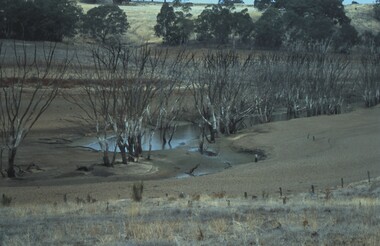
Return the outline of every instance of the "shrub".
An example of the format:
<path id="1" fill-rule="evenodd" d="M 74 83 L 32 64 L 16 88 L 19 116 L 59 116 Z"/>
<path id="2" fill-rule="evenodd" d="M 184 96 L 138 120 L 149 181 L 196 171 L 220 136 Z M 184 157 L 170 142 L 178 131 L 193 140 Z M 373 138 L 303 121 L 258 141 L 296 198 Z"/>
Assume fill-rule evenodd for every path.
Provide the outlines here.
<path id="1" fill-rule="evenodd" d="M 142 200 L 143 188 L 143 182 L 141 181 L 142 182 L 133 184 L 132 191 L 132 199 L 137 202 L 140 202 Z"/>
<path id="2" fill-rule="evenodd" d="M 1 202 L 3 206 L 10 206 L 10 205 L 12 201 L 12 197 L 6 196 L 4 193 L 2 196 L 2 202 Z"/>

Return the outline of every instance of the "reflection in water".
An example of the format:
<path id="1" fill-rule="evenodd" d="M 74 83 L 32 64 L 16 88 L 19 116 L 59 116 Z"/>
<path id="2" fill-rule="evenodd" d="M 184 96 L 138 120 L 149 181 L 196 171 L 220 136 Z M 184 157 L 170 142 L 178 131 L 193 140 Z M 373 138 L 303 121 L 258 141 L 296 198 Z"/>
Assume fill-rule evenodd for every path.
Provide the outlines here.
<path id="1" fill-rule="evenodd" d="M 164 147 L 162 144 L 162 139 L 160 130 L 156 131 L 153 137 L 152 144 L 152 151 L 157 150 L 176 148 L 180 146 L 187 145 L 191 141 L 199 137 L 199 129 L 196 125 L 190 124 L 187 124 L 178 126 L 176 132 L 175 131 L 170 147 L 167 143 Z M 249 118 L 245 119 L 243 123 L 244 127 L 251 127 L 261 123 L 259 116 L 256 115 Z M 285 110 L 281 110 L 280 112 L 274 113 L 272 117 L 272 121 L 280 121 L 289 120 Z M 147 129 L 142 139 L 143 149 L 145 151 L 149 150 L 149 130 Z M 100 150 L 99 144 L 97 141 L 84 146 L 96 150 Z M 111 136 L 109 145 L 109 149 L 112 150 L 115 148 L 115 138 Z M 210 152 L 209 156 L 213 156 L 214 153 Z M 193 149 L 198 151 L 198 148 Z"/>
<path id="2" fill-rule="evenodd" d="M 160 150 L 165 149 L 176 148 L 180 146 L 188 144 L 192 140 L 198 138 L 199 132 L 199 127 L 189 124 L 186 125 L 178 126 L 176 131 L 171 142 L 171 147 L 167 143 L 164 147 L 162 144 L 162 138 L 159 130 L 156 131 L 153 137 L 152 144 L 152 150 Z M 149 134 L 144 134 L 142 140 L 143 150 L 146 151 L 149 149 Z M 99 143 L 96 141 L 85 146 L 95 150 L 100 150 Z M 109 149 L 112 150 L 115 148 L 115 137 L 109 138 L 110 144 Z"/>

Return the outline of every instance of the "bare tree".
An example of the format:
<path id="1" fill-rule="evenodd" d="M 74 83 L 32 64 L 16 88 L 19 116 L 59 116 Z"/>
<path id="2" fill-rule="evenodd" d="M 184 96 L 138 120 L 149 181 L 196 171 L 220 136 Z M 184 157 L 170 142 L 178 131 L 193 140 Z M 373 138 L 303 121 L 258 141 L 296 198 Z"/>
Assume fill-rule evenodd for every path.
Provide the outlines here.
<path id="1" fill-rule="evenodd" d="M 178 120 L 181 118 L 183 112 L 182 108 L 185 97 L 188 91 L 189 85 L 188 81 L 189 75 L 188 73 L 190 64 L 194 57 L 194 54 L 189 53 L 185 50 L 181 50 L 168 60 L 166 66 L 161 68 L 160 72 L 162 75 L 164 83 L 160 88 L 157 94 L 156 120 L 159 122 L 156 124 L 160 130 L 160 135 L 163 149 L 167 143 L 171 147 L 171 142 L 175 132 L 176 132 Z"/>
<path id="2" fill-rule="evenodd" d="M 116 159 L 117 144 L 114 144 L 118 136 L 118 126 L 116 121 L 116 117 L 118 104 L 117 100 L 121 95 L 122 80 L 119 79 L 124 76 L 122 75 L 119 68 L 125 54 L 120 46 L 104 46 L 92 48 L 91 50 L 92 64 L 91 62 L 92 69 L 86 71 L 85 66 L 90 64 L 82 64 L 78 56 L 77 59 L 77 74 L 82 82 L 78 95 L 72 94 L 64 94 L 65 98 L 79 107 L 85 113 L 79 117 L 85 122 L 95 131 L 98 142 L 103 155 L 102 159 L 105 166 L 112 166 Z M 111 159 L 109 153 L 113 153 Z"/>
<path id="3" fill-rule="evenodd" d="M 32 50 L 27 50 L 26 43 L 19 46 L 14 41 L 12 49 L 7 49 L 0 45 L 0 53 L 1 57 L 0 64 L 0 132 L 1 141 L 2 145 L 1 150 L 1 156 L 4 150 L 7 150 L 8 167 L 7 172 L 8 177 L 15 177 L 15 159 L 19 146 L 28 134 L 36 122 L 48 108 L 57 95 L 58 91 L 58 83 L 65 73 L 68 63 L 68 59 L 63 59 L 61 64 L 54 64 L 56 47 L 56 44 L 44 45 L 41 50 L 36 44 Z M 7 58 L 7 52 L 13 53 L 13 61 L 9 62 Z"/>

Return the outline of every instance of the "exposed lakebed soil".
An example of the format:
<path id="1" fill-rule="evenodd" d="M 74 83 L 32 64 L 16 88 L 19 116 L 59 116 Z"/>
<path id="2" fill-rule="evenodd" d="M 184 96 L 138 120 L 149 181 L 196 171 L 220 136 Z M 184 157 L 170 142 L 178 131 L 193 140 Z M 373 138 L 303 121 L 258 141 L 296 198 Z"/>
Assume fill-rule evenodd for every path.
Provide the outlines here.
<path id="1" fill-rule="evenodd" d="M 119 164 L 111 168 L 101 167 L 101 154 L 91 149 L 80 147 L 94 137 L 82 126 L 74 122 L 80 111 L 63 99 L 59 97 L 44 115 L 20 147 L 17 158 L 17 165 L 26 172 L 17 179 L 0 179 L 1 193 L 12 194 L 15 203 L 40 203 L 61 201 L 64 194 L 70 197 L 91 195 L 99 200 L 104 200 L 130 196 L 132 183 L 143 179 L 145 184 L 144 195 L 151 197 L 159 197 L 166 194 L 189 193 L 208 193 L 224 191 L 231 195 L 239 195 L 245 192 L 258 196 L 263 190 L 274 194 L 280 186 L 288 193 L 307 191 L 312 183 L 319 190 L 339 185 L 342 177 L 347 183 L 365 179 L 369 170 L 372 176 L 380 175 L 380 113 L 380 107 L 368 109 L 358 109 L 350 113 L 333 116 L 324 116 L 283 121 L 260 125 L 245 130 L 229 137 L 218 139 L 216 144 L 208 145 L 208 150 L 217 155 L 202 155 L 196 151 L 197 141 L 191 141 L 174 149 L 159 150 L 152 153 L 152 161 L 141 158 L 139 162 L 127 166 Z M 185 175 L 189 170 L 199 164 L 193 176 Z M 264 157 L 255 162 L 255 154 Z"/>

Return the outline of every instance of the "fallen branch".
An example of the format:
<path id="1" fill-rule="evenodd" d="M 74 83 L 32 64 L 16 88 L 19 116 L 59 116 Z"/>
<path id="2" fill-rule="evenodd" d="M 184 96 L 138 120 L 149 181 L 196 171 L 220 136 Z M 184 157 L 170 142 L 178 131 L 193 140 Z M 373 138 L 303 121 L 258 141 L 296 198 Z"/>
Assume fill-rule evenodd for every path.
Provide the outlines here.
<path id="1" fill-rule="evenodd" d="M 189 172 L 185 172 L 185 174 L 187 174 L 191 176 L 194 176 L 194 172 L 200 165 L 201 164 L 197 164 L 197 165 L 192 168 L 191 168 Z"/>

